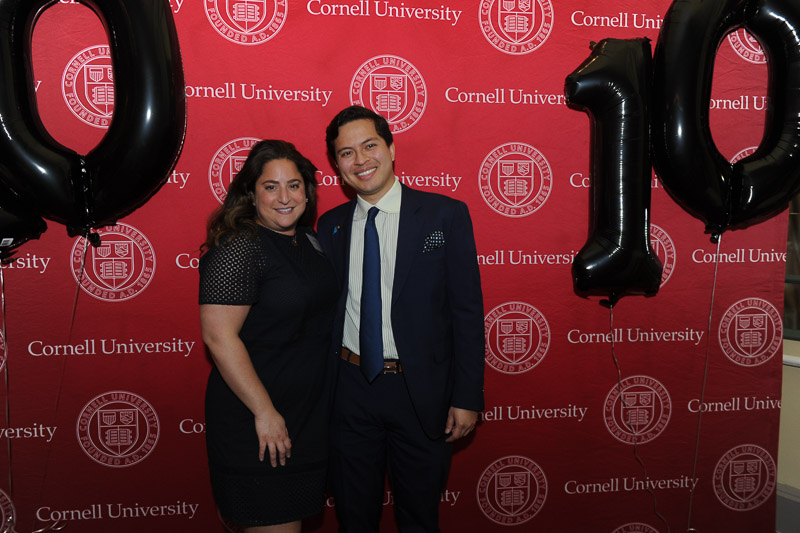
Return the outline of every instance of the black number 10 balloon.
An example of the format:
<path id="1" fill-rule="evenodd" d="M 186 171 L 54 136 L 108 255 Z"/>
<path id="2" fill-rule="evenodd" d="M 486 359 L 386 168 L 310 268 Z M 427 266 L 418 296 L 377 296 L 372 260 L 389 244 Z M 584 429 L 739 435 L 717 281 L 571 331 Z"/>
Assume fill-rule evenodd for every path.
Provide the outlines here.
<path id="1" fill-rule="evenodd" d="M 800 189 L 800 3 L 795 0 L 675 0 L 664 19 L 651 67 L 649 45 L 642 39 L 622 40 L 606 39 L 595 46 L 589 58 L 566 79 L 565 88 L 569 104 L 587 110 L 595 121 L 592 148 L 592 231 L 587 243 L 576 256 L 572 271 L 575 290 L 580 294 L 608 295 L 612 304 L 625 294 L 656 294 L 660 282 L 652 276 L 661 266 L 649 245 L 650 153 L 658 176 L 670 195 L 688 212 L 704 221 L 714 239 L 727 229 L 745 228 L 780 212 Z M 714 59 L 718 47 L 727 33 L 743 26 L 758 38 L 768 59 L 767 111 L 763 139 L 754 154 L 731 165 L 715 147 L 708 122 Z M 648 91 L 652 79 L 652 98 Z"/>
<path id="2" fill-rule="evenodd" d="M 70 235 L 86 234 L 90 229 L 112 224 L 144 203 L 166 180 L 181 150 L 186 126 L 186 105 L 183 73 L 176 30 L 168 0 L 80 0 L 98 15 L 108 34 L 114 71 L 115 106 L 109 129 L 98 145 L 86 155 L 78 154 L 55 141 L 45 129 L 38 114 L 32 77 L 31 44 L 34 25 L 40 14 L 57 0 L 0 0 L 0 256 L 6 256 L 11 248 L 39 235 L 44 228 L 40 216 L 65 224 Z"/>

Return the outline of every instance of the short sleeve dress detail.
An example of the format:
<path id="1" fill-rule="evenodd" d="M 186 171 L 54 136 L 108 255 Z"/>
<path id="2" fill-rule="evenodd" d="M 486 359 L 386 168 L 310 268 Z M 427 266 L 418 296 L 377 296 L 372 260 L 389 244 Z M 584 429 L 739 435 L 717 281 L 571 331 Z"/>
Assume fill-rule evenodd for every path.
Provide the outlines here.
<path id="1" fill-rule="evenodd" d="M 260 227 L 256 237 L 239 236 L 218 247 L 212 247 L 200 260 L 200 304 L 252 305 L 239 334 L 257 372 L 277 410 L 284 418 L 292 443 L 292 455 L 284 466 L 272 467 L 268 460 L 258 461 L 258 442 L 252 413 L 229 388 L 215 367 L 211 371 L 206 392 L 206 434 L 212 489 L 222 517 L 236 526 L 264 526 L 294 521 L 317 513 L 322 509 L 326 479 L 327 433 L 332 366 L 328 351 L 338 292 L 334 273 L 328 261 L 314 245 L 311 229 L 299 228 L 295 238 Z"/>

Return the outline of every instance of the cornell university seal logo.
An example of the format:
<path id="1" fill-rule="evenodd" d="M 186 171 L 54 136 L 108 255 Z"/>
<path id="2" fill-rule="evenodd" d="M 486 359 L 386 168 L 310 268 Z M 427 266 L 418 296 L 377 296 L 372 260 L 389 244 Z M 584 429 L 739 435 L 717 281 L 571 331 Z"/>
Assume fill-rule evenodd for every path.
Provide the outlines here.
<path id="1" fill-rule="evenodd" d="M 78 238 L 72 248 L 71 257 L 72 275 L 86 293 L 98 299 L 106 301 L 123 301 L 135 297 L 145 289 L 152 280 L 156 263 L 153 247 L 145 235 L 131 225 L 119 223 L 114 226 L 107 226 L 96 231 L 101 238 L 101 244 L 97 247 L 88 245 L 84 237 Z"/>
<path id="2" fill-rule="evenodd" d="M 662 275 L 660 283 L 660 287 L 664 286 L 671 276 L 675 267 L 676 257 L 676 252 L 674 244 L 670 236 L 659 226 L 652 224 L 650 226 L 650 238 L 651 246 L 656 253 L 657 257 L 661 260 L 663 266 Z"/>
<path id="3" fill-rule="evenodd" d="M 227 195 L 227 190 L 230 184 L 236 175 L 241 169 L 251 149 L 260 140 L 252 137 L 244 137 L 232 140 L 225 144 L 214 154 L 209 169 L 209 184 L 214 195 L 221 205 L 223 203 Z"/>
<path id="4" fill-rule="evenodd" d="M 604 401 L 604 418 L 605 424 L 610 433 L 618 440 L 627 444 L 640 444 L 648 442 L 658 437 L 666 427 L 671 416 L 672 406 L 670 397 L 664 386 L 659 382 L 651 377 L 639 375 L 626 378 L 621 381 L 621 387 L 616 383 L 612 388 Z"/>
<path id="5" fill-rule="evenodd" d="M 499 459 L 486 468 L 480 478 L 477 488 L 477 497 L 480 508 L 484 515 L 492 521 L 502 525 L 516 526 L 528 521 L 538 513 L 544 504 L 547 496 L 547 480 L 542 469 L 533 461 L 523 456 L 508 456 Z"/>
<path id="6" fill-rule="evenodd" d="M 741 366 L 756 366 L 764 363 L 779 351 L 782 345 L 782 319 L 776 308 L 771 303 L 759 298 L 747 298 L 737 302 L 727 309 L 720 323 L 718 336 L 721 349 L 730 360 Z"/>
<path id="7" fill-rule="evenodd" d="M 551 338 L 549 325 L 543 314 L 531 305 L 520 302 L 509 302 L 498 306 L 488 313 L 485 319 L 486 357 L 487 363 L 500 372 L 508 374 L 520 374 L 532 369 L 542 361 L 548 351 Z"/>
<path id="8" fill-rule="evenodd" d="M 81 449 L 94 461 L 104 466 L 119 468 L 131 466 L 145 459 L 154 449 L 159 437 L 159 421 L 155 411 L 149 403 L 141 397 L 133 393 L 121 391 L 112 391 L 100 395 L 89 401 L 79 415 L 76 430 Z"/>
<path id="9" fill-rule="evenodd" d="M 744 59 L 749 62 L 757 64 L 762 64 L 766 63 L 766 56 L 757 40 L 748 32 L 743 27 L 728 35 L 729 42 L 737 54 Z"/>
<path id="10" fill-rule="evenodd" d="M 756 445 L 748 444 L 735 447 L 726 452 L 717 463 L 713 475 L 714 492 L 719 500 L 724 506 L 736 511 L 748 511 L 761 505 L 772 495 L 776 486 L 776 465 L 770 454 L 764 449 Z"/>
<path id="11" fill-rule="evenodd" d="M 62 94 L 67 105 L 72 113 L 83 122 L 91 126 L 105 129 L 109 126 L 113 112 L 115 97 L 113 81 L 114 77 L 110 54 L 110 47 L 106 45 L 88 47 L 77 53 L 68 63 L 62 75 Z"/>
<path id="12" fill-rule="evenodd" d="M 540 47 L 548 38 L 552 30 L 554 18 L 551 0 L 481 0 L 479 4 L 479 20 L 482 33 L 492 46 L 505 53 L 517 55 L 530 53 Z"/>
<path id="13" fill-rule="evenodd" d="M 367 107 L 386 118 L 389 123 L 392 133 L 399 133 L 408 130 L 418 122 L 425 109 L 428 95 L 425 83 L 418 69 L 405 59 L 392 55 L 383 55 L 370 58 L 357 69 L 350 86 L 350 104 Z"/>
<path id="14" fill-rule="evenodd" d="M 278 33 L 285 23 L 287 11 L 287 0 L 203 0 L 207 17 L 213 28 L 226 39 L 234 43 L 244 45 L 256 45 L 268 41 Z"/>
<path id="15" fill-rule="evenodd" d="M 507 143 L 497 147 L 484 158 L 479 173 L 479 184 L 481 196 L 490 208 L 502 215 L 515 218 L 527 216 L 538 210 L 546 201 L 550 194 L 552 185 L 552 172 L 549 163 L 542 153 L 532 146 L 524 143 Z"/>

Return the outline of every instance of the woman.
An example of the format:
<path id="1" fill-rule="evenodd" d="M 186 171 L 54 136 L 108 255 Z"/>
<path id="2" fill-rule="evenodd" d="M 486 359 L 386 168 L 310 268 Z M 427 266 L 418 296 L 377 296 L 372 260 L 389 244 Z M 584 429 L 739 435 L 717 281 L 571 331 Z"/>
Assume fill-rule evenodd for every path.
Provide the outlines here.
<path id="1" fill-rule="evenodd" d="M 200 315 L 202 334 L 214 363 L 206 391 L 206 433 L 213 494 L 223 518 L 249 532 L 300 532 L 302 518 L 319 512 L 323 506 L 327 452 L 327 423 L 329 388 L 329 363 L 327 355 L 337 293 L 335 276 L 309 228 L 315 216 L 315 166 L 286 141 L 266 140 L 254 145 L 242 168 L 231 183 L 225 202 L 211 217 L 200 263 Z"/>

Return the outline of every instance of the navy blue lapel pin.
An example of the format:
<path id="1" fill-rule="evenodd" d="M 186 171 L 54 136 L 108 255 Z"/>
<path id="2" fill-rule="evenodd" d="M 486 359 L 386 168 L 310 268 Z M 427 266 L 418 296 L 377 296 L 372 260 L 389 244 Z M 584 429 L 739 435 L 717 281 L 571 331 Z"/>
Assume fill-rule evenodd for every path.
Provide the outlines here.
<path id="1" fill-rule="evenodd" d="M 335 235 L 340 230 L 341 226 L 339 225 L 338 225 L 333 228 L 332 235 Z"/>
<path id="2" fill-rule="evenodd" d="M 445 241 L 443 232 L 441 230 L 437 230 L 432 232 L 425 237 L 423 248 L 423 253 L 427 253 L 432 251 L 444 245 Z"/>

